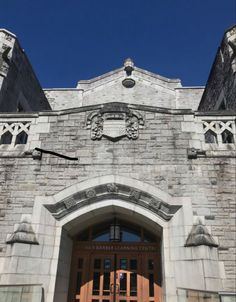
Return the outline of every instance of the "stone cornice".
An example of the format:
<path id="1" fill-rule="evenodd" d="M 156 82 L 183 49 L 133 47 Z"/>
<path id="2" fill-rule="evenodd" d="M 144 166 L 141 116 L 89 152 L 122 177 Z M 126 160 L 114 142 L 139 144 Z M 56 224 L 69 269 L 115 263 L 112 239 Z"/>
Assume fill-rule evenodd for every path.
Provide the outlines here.
<path id="1" fill-rule="evenodd" d="M 101 104 L 97 105 L 93 105 L 80 107 L 61 110 L 55 110 L 36 112 L 25 112 L 21 113 L 15 112 L 4 112 L 0 113 L 0 119 L 9 118 L 36 118 L 42 116 L 57 116 L 77 113 L 90 111 L 97 110 L 101 109 L 108 104 L 113 104 L 112 103 Z M 160 113 L 174 115 L 178 115 L 193 114 L 196 116 L 235 116 L 235 113 L 230 111 L 212 111 L 208 112 L 194 111 L 190 109 L 174 109 L 158 107 L 146 105 L 128 104 L 126 106 L 130 109 L 143 111 L 150 112 Z M 127 104 L 125 103 L 117 102 L 113 102 L 115 104 Z"/>

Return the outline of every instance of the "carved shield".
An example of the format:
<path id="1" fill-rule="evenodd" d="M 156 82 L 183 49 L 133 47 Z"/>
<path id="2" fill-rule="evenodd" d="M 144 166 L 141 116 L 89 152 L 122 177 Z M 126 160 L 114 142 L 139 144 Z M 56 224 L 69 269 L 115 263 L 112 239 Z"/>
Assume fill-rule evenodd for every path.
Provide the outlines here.
<path id="1" fill-rule="evenodd" d="M 106 135 L 107 137 L 116 138 L 127 135 L 126 134 L 126 124 L 125 120 L 111 120 L 107 119 L 109 120 L 104 120 L 103 127 L 103 135 Z"/>

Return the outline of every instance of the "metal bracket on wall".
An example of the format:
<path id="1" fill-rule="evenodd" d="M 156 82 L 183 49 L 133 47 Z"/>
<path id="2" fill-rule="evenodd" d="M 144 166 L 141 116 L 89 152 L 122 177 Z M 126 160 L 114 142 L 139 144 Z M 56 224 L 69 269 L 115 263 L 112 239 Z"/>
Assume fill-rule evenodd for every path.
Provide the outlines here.
<path id="1" fill-rule="evenodd" d="M 200 157 L 205 156 L 206 156 L 206 151 L 194 148 L 188 148 L 187 151 L 187 155 L 188 159 L 197 159 L 200 155 Z"/>

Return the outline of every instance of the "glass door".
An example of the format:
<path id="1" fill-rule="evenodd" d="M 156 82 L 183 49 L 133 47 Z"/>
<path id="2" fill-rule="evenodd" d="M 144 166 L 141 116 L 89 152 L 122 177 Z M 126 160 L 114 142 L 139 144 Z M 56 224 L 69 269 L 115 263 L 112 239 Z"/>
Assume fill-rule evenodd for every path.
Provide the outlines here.
<path id="1" fill-rule="evenodd" d="M 136 255 L 129 255 L 126 254 L 117 256 L 116 281 L 116 302 L 135 302 L 142 301 L 141 296 L 142 298 L 142 292 L 143 290 L 141 285 L 142 279 L 140 272 L 141 268 L 141 257 Z"/>
<path id="2" fill-rule="evenodd" d="M 88 294 L 86 302 L 114 302 L 114 296 L 116 292 L 115 268 L 115 258 L 113 254 L 106 254 L 104 255 L 100 254 L 92 255 L 91 260 L 91 266 L 92 264 L 90 275 L 90 280 L 88 288 Z"/>
<path id="3" fill-rule="evenodd" d="M 81 255 L 74 262 L 75 267 L 73 280 L 74 288 L 72 291 L 72 295 L 69 301 L 78 302 L 141 302 L 145 301 L 150 302 L 160 302 L 161 292 L 161 273 L 160 262 L 156 253 L 132 253 L 115 253 L 111 252 L 97 253 L 92 252 L 87 254 Z"/>

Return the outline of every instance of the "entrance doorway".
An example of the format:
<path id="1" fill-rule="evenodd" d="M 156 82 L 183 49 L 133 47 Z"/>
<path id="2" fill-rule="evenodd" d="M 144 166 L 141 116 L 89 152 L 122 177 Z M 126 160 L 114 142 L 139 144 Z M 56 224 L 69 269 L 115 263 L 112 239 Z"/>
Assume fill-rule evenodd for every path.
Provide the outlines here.
<path id="1" fill-rule="evenodd" d="M 111 223 L 100 226 L 94 226 L 81 234 L 75 238 L 72 259 L 70 288 L 68 298 L 68 302 L 152 302 L 159 302 L 161 299 L 161 270 L 160 247 L 160 240 L 140 227 L 127 225 L 125 222 Z"/>

